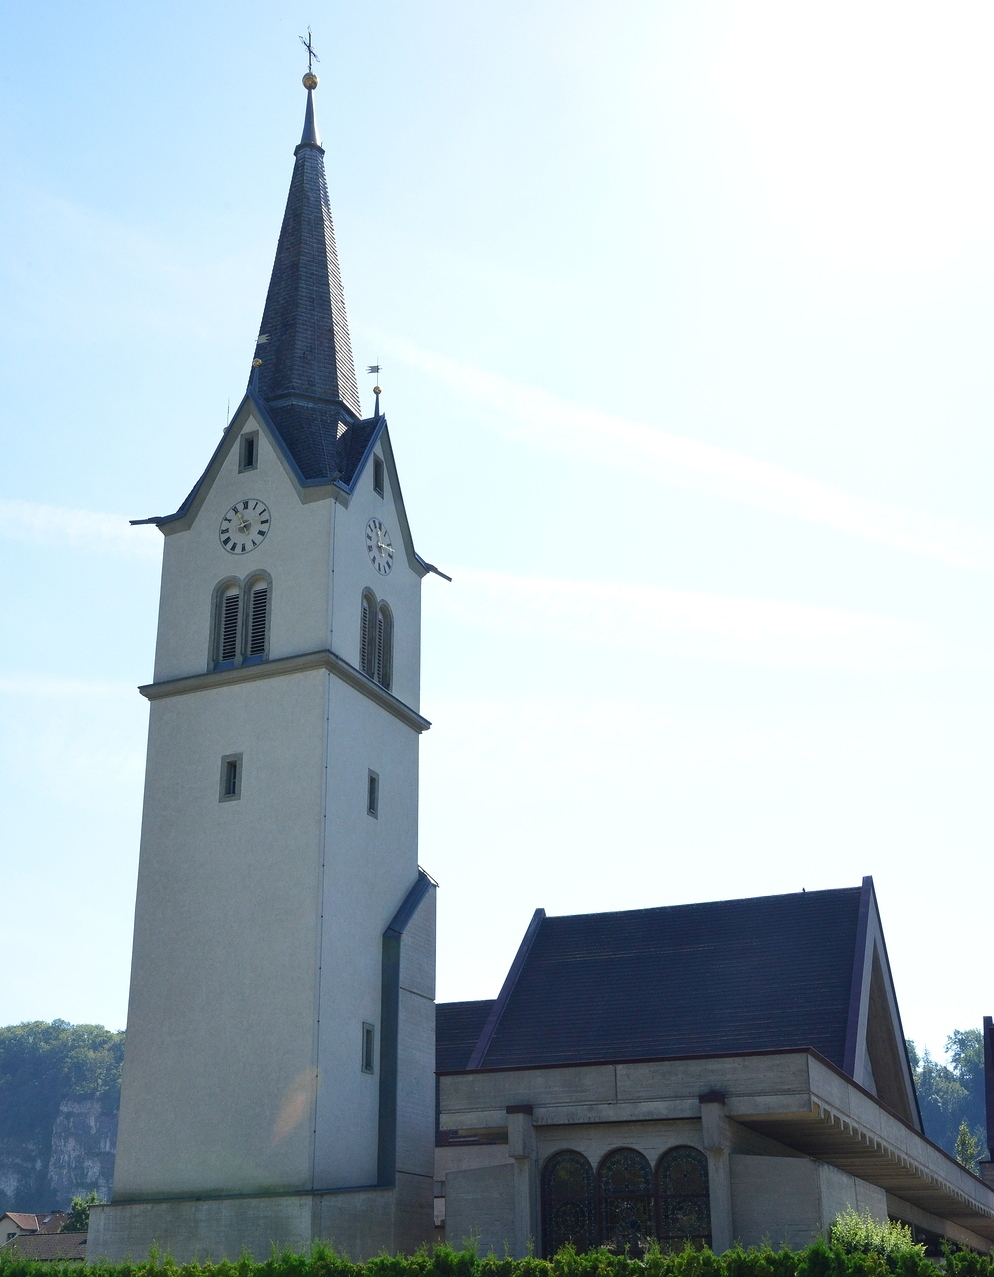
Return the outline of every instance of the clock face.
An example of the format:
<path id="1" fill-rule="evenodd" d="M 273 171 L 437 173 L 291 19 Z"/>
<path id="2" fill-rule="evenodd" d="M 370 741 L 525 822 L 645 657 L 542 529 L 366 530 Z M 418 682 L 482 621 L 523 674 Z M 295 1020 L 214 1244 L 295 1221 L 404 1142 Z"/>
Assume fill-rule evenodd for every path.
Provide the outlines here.
<path id="1" fill-rule="evenodd" d="M 374 568 L 382 575 L 388 574 L 393 566 L 394 551 L 389 534 L 382 522 L 372 517 L 367 524 L 366 531 L 366 541 L 367 551 Z"/>
<path id="2" fill-rule="evenodd" d="M 223 549 L 232 554 L 242 554 L 250 552 L 263 542 L 270 529 L 270 514 L 267 507 L 259 500 L 250 498 L 238 501 L 223 516 L 219 528 L 219 538 Z"/>

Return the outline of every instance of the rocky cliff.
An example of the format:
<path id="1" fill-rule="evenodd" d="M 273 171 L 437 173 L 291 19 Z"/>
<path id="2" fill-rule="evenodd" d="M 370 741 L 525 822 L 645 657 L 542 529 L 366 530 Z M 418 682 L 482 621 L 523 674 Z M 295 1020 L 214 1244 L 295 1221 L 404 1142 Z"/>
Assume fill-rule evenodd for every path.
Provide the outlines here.
<path id="1" fill-rule="evenodd" d="M 73 1026 L 57 1021 L 0 1028 L 0 1213 L 7 1210 L 33 1212 L 68 1209 L 72 1199 L 95 1190 L 101 1200 L 109 1200 L 112 1185 L 124 1035 L 95 1026 Z"/>

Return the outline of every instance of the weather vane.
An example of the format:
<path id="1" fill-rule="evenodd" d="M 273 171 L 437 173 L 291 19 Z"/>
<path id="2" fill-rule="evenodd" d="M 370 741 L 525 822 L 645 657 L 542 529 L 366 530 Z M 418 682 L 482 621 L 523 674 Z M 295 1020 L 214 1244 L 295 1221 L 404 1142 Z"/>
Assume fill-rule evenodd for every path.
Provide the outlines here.
<path id="1" fill-rule="evenodd" d="M 313 74 L 312 65 L 313 61 L 321 61 L 313 47 L 312 41 L 311 28 L 308 27 L 306 40 L 303 35 L 298 38 L 307 50 L 308 56 L 308 76 Z"/>
<path id="2" fill-rule="evenodd" d="M 377 384 L 374 385 L 374 395 L 376 396 L 375 405 L 375 416 L 379 417 L 379 396 L 383 392 L 378 382 L 378 374 L 382 371 L 382 367 L 379 363 L 367 366 L 366 372 L 377 377 Z"/>

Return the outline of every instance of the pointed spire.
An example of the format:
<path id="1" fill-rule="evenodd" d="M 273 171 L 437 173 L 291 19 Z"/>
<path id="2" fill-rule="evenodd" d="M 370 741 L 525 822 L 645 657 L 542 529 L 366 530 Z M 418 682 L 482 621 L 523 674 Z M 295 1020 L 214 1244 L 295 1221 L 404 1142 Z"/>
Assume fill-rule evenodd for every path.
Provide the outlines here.
<path id="1" fill-rule="evenodd" d="M 313 88 L 307 87 L 307 100 L 304 125 L 301 138 L 300 145 L 312 145 L 317 147 L 321 145 L 316 126 L 313 99 Z M 311 77 L 316 81 L 318 77 Z"/>
<path id="2" fill-rule="evenodd" d="M 295 163 L 255 355 L 262 360 L 253 387 L 280 420 L 280 428 L 293 429 L 296 417 L 304 414 L 313 427 L 316 411 L 325 411 L 329 421 L 361 417 L 360 405 L 324 166 L 324 153 L 318 138 L 313 101 L 318 79 L 310 70 L 302 79 L 308 95 L 301 143 L 295 149 Z"/>

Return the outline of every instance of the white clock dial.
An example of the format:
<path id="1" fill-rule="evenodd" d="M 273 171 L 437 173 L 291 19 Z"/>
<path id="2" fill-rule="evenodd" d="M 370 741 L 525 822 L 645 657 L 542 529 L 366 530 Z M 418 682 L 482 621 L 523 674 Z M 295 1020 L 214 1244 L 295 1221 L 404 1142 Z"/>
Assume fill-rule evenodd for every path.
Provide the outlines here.
<path id="1" fill-rule="evenodd" d="M 367 551 L 374 568 L 382 575 L 388 574 L 393 566 L 394 551 L 389 534 L 382 522 L 372 517 L 367 524 L 366 531 L 366 541 Z"/>
<path id="2" fill-rule="evenodd" d="M 263 541 L 270 531 L 271 518 L 267 507 L 259 500 L 250 498 L 237 501 L 223 516 L 219 528 L 219 538 L 223 549 L 232 554 L 244 554 L 252 551 Z"/>

